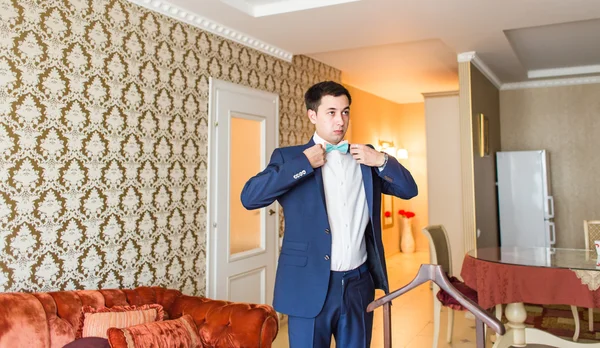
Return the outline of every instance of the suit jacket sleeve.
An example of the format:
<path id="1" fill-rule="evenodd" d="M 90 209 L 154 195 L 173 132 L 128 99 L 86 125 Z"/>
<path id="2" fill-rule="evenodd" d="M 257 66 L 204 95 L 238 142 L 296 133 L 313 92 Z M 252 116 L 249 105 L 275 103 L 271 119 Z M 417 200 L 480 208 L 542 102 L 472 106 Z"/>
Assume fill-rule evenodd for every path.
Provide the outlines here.
<path id="1" fill-rule="evenodd" d="M 310 164 L 306 156 L 302 153 L 288 161 L 285 161 L 280 149 L 276 149 L 272 154 L 269 165 L 260 173 L 248 180 L 241 193 L 241 201 L 243 206 L 247 209 L 256 209 L 265 207 L 271 204 L 277 199 L 283 195 L 300 182 L 307 178 L 314 170 Z"/>
<path id="2" fill-rule="evenodd" d="M 415 181 L 410 172 L 405 168 L 392 156 L 388 156 L 388 161 L 382 171 L 375 170 L 382 180 L 382 193 L 395 196 L 404 199 L 409 199 L 416 196 L 418 193 L 418 189 Z"/>

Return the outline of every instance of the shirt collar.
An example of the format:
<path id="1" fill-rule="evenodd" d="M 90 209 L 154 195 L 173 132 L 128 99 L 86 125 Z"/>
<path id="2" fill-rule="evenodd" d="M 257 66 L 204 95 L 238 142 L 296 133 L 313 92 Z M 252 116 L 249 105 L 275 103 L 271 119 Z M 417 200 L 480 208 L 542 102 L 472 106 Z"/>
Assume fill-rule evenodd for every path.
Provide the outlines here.
<path id="1" fill-rule="evenodd" d="M 322 138 L 315 132 L 313 136 L 313 140 L 315 144 L 320 144 L 324 146 L 329 143 Z M 341 144 L 349 142 L 346 140 L 344 140 L 337 144 Z"/>

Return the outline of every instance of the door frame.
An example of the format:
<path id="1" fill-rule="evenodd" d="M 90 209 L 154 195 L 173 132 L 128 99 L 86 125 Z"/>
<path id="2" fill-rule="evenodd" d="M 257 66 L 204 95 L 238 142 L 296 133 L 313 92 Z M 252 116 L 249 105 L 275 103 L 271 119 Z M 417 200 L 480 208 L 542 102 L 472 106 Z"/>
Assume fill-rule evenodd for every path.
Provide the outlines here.
<path id="1" fill-rule="evenodd" d="M 217 138 L 216 107 L 215 106 L 217 93 L 214 93 L 220 88 L 224 88 L 253 96 L 269 99 L 276 95 L 274 102 L 276 108 L 275 119 L 275 148 L 279 148 L 279 130 L 280 126 L 279 117 L 279 95 L 250 87 L 229 82 L 211 77 L 209 77 L 208 119 L 207 170 L 207 194 L 206 217 L 206 288 L 205 297 L 213 299 L 216 299 L 217 289 L 217 263 L 216 246 L 218 226 L 216 224 L 217 217 L 216 200 L 215 195 L 217 191 L 216 159 L 214 158 L 218 150 L 216 146 L 217 142 Z M 277 202 L 274 207 L 276 216 L 275 225 L 275 238 L 273 245 L 275 249 L 274 258 L 274 278 L 277 268 L 280 249 L 280 206 Z M 261 168 L 265 168 L 269 161 L 269 154 L 265 154 L 264 163 L 261 164 Z"/>

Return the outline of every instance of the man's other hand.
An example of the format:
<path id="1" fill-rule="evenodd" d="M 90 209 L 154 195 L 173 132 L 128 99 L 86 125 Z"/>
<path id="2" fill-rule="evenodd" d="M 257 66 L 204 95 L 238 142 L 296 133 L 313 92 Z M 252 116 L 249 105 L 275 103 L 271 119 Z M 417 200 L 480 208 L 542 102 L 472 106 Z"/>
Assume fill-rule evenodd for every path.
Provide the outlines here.
<path id="1" fill-rule="evenodd" d="M 318 168 L 324 165 L 326 161 L 325 159 L 326 155 L 326 152 L 324 148 L 321 144 L 317 144 L 313 146 L 303 151 L 303 152 L 311 164 L 312 168 Z"/>
<path id="2" fill-rule="evenodd" d="M 350 144 L 350 152 L 355 160 L 359 163 L 364 164 L 371 167 L 379 167 L 383 165 L 385 161 L 385 157 L 383 153 L 379 152 L 368 146 L 361 144 Z"/>

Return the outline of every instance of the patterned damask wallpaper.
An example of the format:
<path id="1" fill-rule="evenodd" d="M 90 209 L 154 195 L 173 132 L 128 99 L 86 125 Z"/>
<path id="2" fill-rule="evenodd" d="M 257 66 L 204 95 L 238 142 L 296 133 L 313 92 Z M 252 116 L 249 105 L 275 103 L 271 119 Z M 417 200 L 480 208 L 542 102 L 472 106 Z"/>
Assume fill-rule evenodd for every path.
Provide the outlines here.
<path id="1" fill-rule="evenodd" d="M 313 130 L 305 115 L 302 96 L 308 86 L 323 79 L 340 80 L 340 72 L 301 55 L 290 64 L 122 0 L 0 0 L 0 291 L 47 291 L 65 289 L 127 288 L 142 285 L 161 285 L 200 295 L 205 291 L 205 241 L 207 178 L 207 125 L 209 76 L 280 94 L 280 145 L 298 144 L 308 140 Z"/>

